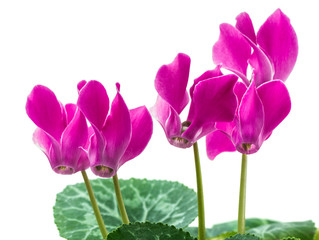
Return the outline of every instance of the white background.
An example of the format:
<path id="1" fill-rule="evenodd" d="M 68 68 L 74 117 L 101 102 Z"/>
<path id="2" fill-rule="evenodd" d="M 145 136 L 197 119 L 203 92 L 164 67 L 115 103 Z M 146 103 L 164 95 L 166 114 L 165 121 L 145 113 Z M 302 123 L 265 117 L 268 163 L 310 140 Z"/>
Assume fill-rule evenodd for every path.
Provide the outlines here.
<path id="1" fill-rule="evenodd" d="M 145 105 L 150 108 L 155 102 L 154 77 L 159 67 L 172 61 L 178 52 L 186 53 L 192 58 L 189 86 L 195 78 L 205 71 L 214 68 L 212 60 L 212 47 L 219 35 L 219 24 L 225 22 L 234 24 L 236 16 L 244 10 L 249 13 L 257 30 L 267 17 L 279 7 L 291 20 L 299 39 L 299 54 L 296 66 L 286 83 L 292 97 L 292 109 L 289 115 L 257 153 L 248 157 L 247 217 L 269 218 L 285 221 L 313 220 L 319 225 L 318 182 L 319 159 L 318 155 L 319 115 L 318 43 L 319 39 L 318 25 L 319 21 L 318 8 L 313 1 L 185 1 L 64 1 L 15 1 L 3 0 L 0 7 L 0 74 L 1 78 L 0 93 L 0 135 L 1 190 L 0 199 L 1 239 L 61 239 L 54 223 L 52 208 L 55 202 L 55 195 L 68 184 L 82 182 L 81 174 L 66 176 L 54 174 L 45 156 L 33 143 L 31 139 L 35 126 L 25 113 L 25 99 L 35 84 L 47 85 L 63 103 L 77 101 L 76 85 L 78 81 L 95 79 L 103 82 L 112 100 L 115 93 L 115 83 L 120 81 L 122 94 L 129 108 Z M 192 149 L 179 149 L 169 145 L 159 124 L 154 121 L 154 133 L 150 143 L 142 155 L 123 166 L 118 173 L 120 178 L 128 179 L 132 177 L 180 181 L 190 187 L 195 188 L 194 162 Z M 208 228 L 215 223 L 236 219 L 237 211 L 241 155 L 237 153 L 224 153 L 212 162 L 206 157 L 204 138 L 199 142 L 204 183 L 207 223 Z M 90 179 L 96 177 L 88 171 Z"/>

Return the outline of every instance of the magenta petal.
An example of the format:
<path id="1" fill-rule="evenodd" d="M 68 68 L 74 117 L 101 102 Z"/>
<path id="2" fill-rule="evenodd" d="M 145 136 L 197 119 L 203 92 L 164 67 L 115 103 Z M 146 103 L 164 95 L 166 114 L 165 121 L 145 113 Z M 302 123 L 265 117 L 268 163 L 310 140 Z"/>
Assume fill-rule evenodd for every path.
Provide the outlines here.
<path id="1" fill-rule="evenodd" d="M 77 104 L 83 113 L 90 123 L 100 130 L 102 129 L 109 109 L 109 99 L 106 91 L 104 87 L 100 82 L 92 80 L 87 83 L 81 90 L 79 93 L 79 96 Z"/>
<path id="2" fill-rule="evenodd" d="M 119 92 L 118 92 L 112 103 L 110 114 L 107 118 L 105 125 L 102 131 L 105 138 L 106 146 L 104 154 L 105 162 L 101 162 L 101 164 L 106 166 L 112 168 L 114 175 L 118 168 L 118 164 L 125 151 L 129 144 L 131 138 L 132 132 L 132 125 L 129 111 L 122 97 Z"/>
<path id="3" fill-rule="evenodd" d="M 236 27 L 240 32 L 248 37 L 252 42 L 256 44 L 256 36 L 252 22 L 249 15 L 245 12 L 244 12 L 240 14 L 236 17 L 237 22 L 236 23 Z"/>
<path id="4" fill-rule="evenodd" d="M 289 93 L 284 83 L 279 80 L 271 81 L 264 84 L 260 86 L 257 90 L 259 96 L 264 106 L 265 118 L 263 133 L 263 139 L 266 139 L 271 133 L 283 120 L 289 114 L 291 107 L 291 103 Z"/>
<path id="5" fill-rule="evenodd" d="M 221 65 L 218 65 L 215 69 L 204 72 L 201 76 L 195 79 L 194 82 L 189 91 L 190 93 L 191 98 L 193 98 L 193 92 L 195 87 L 199 82 L 210 78 L 217 77 L 223 75 L 221 71 L 220 72 Z"/>
<path id="6" fill-rule="evenodd" d="M 201 138 L 205 136 L 215 130 L 215 123 L 213 122 L 207 122 L 203 123 L 194 121 L 196 122 L 191 123 L 191 124 L 185 131 L 181 136 L 182 138 L 188 141 L 187 144 L 183 144 L 185 145 L 184 148 L 190 147 L 197 141 Z"/>
<path id="7" fill-rule="evenodd" d="M 247 90 L 247 88 L 245 84 L 241 82 L 238 81 L 235 85 L 234 90 L 234 92 L 237 98 L 239 105 L 238 103 L 238 108 L 241 101 L 243 96 Z"/>
<path id="8" fill-rule="evenodd" d="M 251 55 L 251 48 L 249 44 L 242 34 L 234 27 L 229 24 L 224 23 L 220 25 L 220 35 L 218 40 L 213 47 L 213 60 L 215 64 L 222 64 L 223 67 L 232 71 L 237 74 L 247 82 L 246 73 L 248 64 L 247 61 Z"/>
<path id="9" fill-rule="evenodd" d="M 63 133 L 61 140 L 61 149 L 62 153 L 63 165 L 71 168 L 75 171 L 76 170 L 78 161 L 82 153 L 82 148 L 84 148 L 87 142 L 88 134 L 88 130 L 85 117 L 80 110 L 77 110 L 74 117 Z"/>
<path id="10" fill-rule="evenodd" d="M 26 107 L 26 111 L 31 120 L 40 128 L 53 137 L 58 141 L 59 141 L 62 133 L 67 123 L 64 120 L 64 110 L 61 106 L 54 93 L 50 89 L 46 87 L 41 85 L 36 85 L 33 89 L 27 99 Z"/>
<path id="11" fill-rule="evenodd" d="M 130 110 L 130 114 L 132 125 L 132 136 L 129 144 L 126 150 L 119 163 L 119 166 L 132 159 L 139 155 L 144 150 L 148 143 L 152 135 L 153 129 L 153 124 L 152 119 L 149 112 L 145 106 L 144 106 Z"/>
<path id="12" fill-rule="evenodd" d="M 69 124 L 73 118 L 77 109 L 77 108 L 76 104 L 66 104 L 65 107 L 66 114 L 67 124 Z"/>
<path id="13" fill-rule="evenodd" d="M 274 79 L 279 79 L 285 81 L 288 77 L 292 70 L 295 64 L 297 58 L 298 52 L 298 43 L 296 34 L 292 26 L 288 17 L 278 8 L 266 21 L 259 30 L 257 34 L 257 42 L 261 47 L 267 54 L 271 59 L 274 65 L 275 74 L 274 75 Z"/>
<path id="14" fill-rule="evenodd" d="M 51 142 L 51 138 L 42 130 L 43 129 L 37 128 L 33 134 L 33 141 L 36 146 L 40 148 L 42 152 L 44 152 L 47 157 L 49 158 L 49 151 L 52 144 Z"/>
<path id="15" fill-rule="evenodd" d="M 272 80 L 273 78 L 274 71 L 271 63 L 269 59 L 261 49 L 248 39 L 247 39 L 254 51 L 251 57 L 248 61 L 251 66 L 252 66 L 253 70 L 253 74 L 256 86 L 258 86 L 263 83 Z"/>
<path id="16" fill-rule="evenodd" d="M 158 70 L 155 81 L 155 87 L 159 95 L 167 102 L 176 110 L 179 115 L 188 103 L 189 99 L 186 89 L 189 75 L 190 63 L 190 58 L 185 54 L 179 53 L 172 63 L 168 64 L 169 65 L 164 65 Z"/>
<path id="17" fill-rule="evenodd" d="M 87 81 L 85 80 L 81 80 L 83 81 L 80 81 L 77 85 L 78 92 L 80 92 L 81 89 L 86 85 Z"/>
<path id="18" fill-rule="evenodd" d="M 241 144 L 250 144 L 255 145 L 258 143 L 258 139 L 261 133 L 264 123 L 264 112 L 262 103 L 257 93 L 256 88 L 254 82 L 252 82 L 243 97 L 239 109 L 239 123 L 240 129 L 239 129 L 241 136 Z"/>
<path id="19" fill-rule="evenodd" d="M 167 137 L 169 140 L 171 137 L 175 137 L 180 136 L 181 132 L 181 121 L 176 111 L 164 100 L 159 96 L 158 95 L 156 103 L 151 109 L 151 113 L 161 125 L 164 130 Z"/>
<path id="20" fill-rule="evenodd" d="M 210 122 L 227 121 L 231 121 L 234 119 L 234 115 L 237 105 L 237 100 L 233 90 L 234 86 L 237 81 L 237 76 L 230 74 L 209 79 L 199 82 L 195 87 L 193 95 L 193 99 L 191 103 L 191 106 L 194 110 L 193 116 L 189 116 L 188 120 L 192 122 L 198 122 L 203 123 Z"/>
<path id="21" fill-rule="evenodd" d="M 75 171 L 77 172 L 79 171 L 83 171 L 89 168 L 90 166 L 90 161 L 89 161 L 87 152 L 85 150 L 81 149 L 81 153 L 79 159 L 78 159 Z"/>
<path id="22" fill-rule="evenodd" d="M 214 160 L 216 156 L 223 152 L 231 152 L 236 151 L 236 149 L 229 136 L 225 133 L 217 130 L 207 135 L 206 140 L 206 145 L 207 155 L 209 159 Z"/>

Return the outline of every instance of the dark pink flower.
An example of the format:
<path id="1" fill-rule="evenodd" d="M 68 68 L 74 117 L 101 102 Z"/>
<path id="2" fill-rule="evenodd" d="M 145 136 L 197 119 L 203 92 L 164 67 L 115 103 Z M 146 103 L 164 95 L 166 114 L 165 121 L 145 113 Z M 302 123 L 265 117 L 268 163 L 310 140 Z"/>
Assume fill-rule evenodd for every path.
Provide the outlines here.
<path id="1" fill-rule="evenodd" d="M 88 129 L 84 115 L 78 110 L 75 104 L 68 104 L 64 106 L 58 101 L 54 93 L 48 88 L 37 84 L 33 89 L 27 99 L 26 107 L 26 111 L 31 120 L 38 126 L 33 135 L 33 140 L 45 154 L 49 160 L 52 168 L 56 173 L 63 174 L 70 174 L 87 169 L 89 166 L 89 161 L 85 150 L 88 144 Z"/>
<path id="2" fill-rule="evenodd" d="M 272 132 L 288 114 L 290 112 L 291 104 L 289 93 L 283 81 L 287 79 L 295 64 L 298 52 L 298 46 L 296 34 L 290 23 L 289 18 L 278 9 L 271 15 L 261 27 L 256 35 L 250 18 L 247 13 L 242 13 L 236 18 L 237 22 L 236 27 L 226 24 L 221 24 L 220 29 L 220 35 L 219 39 L 213 48 L 213 58 L 214 62 L 231 71 L 238 75 L 244 82 L 236 82 L 235 91 L 239 103 L 234 121 L 229 123 L 225 123 L 221 122 L 216 124 L 216 131 L 207 136 L 207 150 L 209 158 L 213 159 L 220 153 L 226 151 L 238 151 L 242 153 L 249 154 L 257 152 L 264 141 L 269 138 Z M 252 69 L 252 75 L 250 79 L 247 76 L 247 68 L 249 64 Z"/>
<path id="3" fill-rule="evenodd" d="M 233 91 L 234 85 L 238 78 L 232 74 L 223 76 L 218 66 L 216 69 L 208 71 L 195 80 L 193 85 L 190 89 L 191 104 L 188 116 L 186 121 L 182 123 L 179 116 L 189 101 L 189 96 L 186 90 L 189 75 L 190 63 L 190 58 L 185 54 L 179 53 L 171 64 L 164 65 L 158 70 L 155 81 L 155 87 L 158 93 L 156 104 L 152 109 L 152 113 L 164 129 L 166 136 L 170 144 L 182 148 L 191 147 L 197 140 L 206 135 L 215 129 L 215 122 L 222 121 L 232 121 L 237 104 L 236 98 Z"/>
<path id="4" fill-rule="evenodd" d="M 83 80 L 78 84 L 79 96 L 77 104 L 87 119 L 91 123 L 94 133 L 90 139 L 90 143 L 88 153 L 90 161 L 91 169 L 95 174 L 101 177 L 111 177 L 116 174 L 120 166 L 139 155 L 144 149 L 148 143 L 151 137 L 153 128 L 151 116 L 145 106 L 140 107 L 130 110 L 127 107 L 120 93 L 120 85 L 117 83 L 117 93 L 112 103 L 109 112 L 109 99 L 106 91 L 103 85 L 97 81 L 92 80 L 87 83 Z"/>

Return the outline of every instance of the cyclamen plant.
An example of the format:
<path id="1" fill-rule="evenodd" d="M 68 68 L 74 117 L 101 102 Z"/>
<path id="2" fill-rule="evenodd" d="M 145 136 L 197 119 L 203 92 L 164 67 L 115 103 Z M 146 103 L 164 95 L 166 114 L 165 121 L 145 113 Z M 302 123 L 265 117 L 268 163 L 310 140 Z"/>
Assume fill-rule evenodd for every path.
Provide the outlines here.
<path id="1" fill-rule="evenodd" d="M 33 135 L 33 141 L 44 152 L 54 172 L 64 175 L 81 172 L 84 180 L 84 184 L 68 185 L 64 191 L 58 194 L 54 211 L 55 222 L 60 232 L 60 236 L 70 240 L 91 239 L 106 239 L 110 240 L 129 239 L 176 239 L 197 240 L 214 239 L 265 239 L 269 240 L 286 239 L 319 240 L 319 233 L 315 234 L 315 227 L 312 221 L 284 223 L 265 219 L 245 219 L 245 206 L 247 154 L 256 153 L 264 142 L 289 113 L 291 105 L 289 93 L 284 82 L 288 77 L 296 62 L 298 50 L 297 37 L 288 17 L 278 8 L 263 24 L 256 35 L 249 15 L 245 13 L 238 14 L 236 27 L 224 23 L 220 27 L 220 36 L 213 48 L 213 61 L 217 65 L 215 69 L 206 71 L 195 80 L 188 93 L 187 88 L 191 61 L 188 55 L 179 53 L 172 63 L 160 67 L 155 78 L 155 85 L 158 95 L 155 105 L 151 109 L 151 113 L 161 125 L 170 144 L 180 148 L 188 148 L 193 146 L 197 185 L 197 194 L 192 190 L 177 182 L 140 179 L 119 180 L 117 174 L 119 168 L 128 161 L 139 156 L 148 144 L 153 132 L 153 122 L 149 112 L 145 106 L 129 110 L 120 93 L 120 84 L 116 84 L 117 93 L 109 108 L 109 97 L 103 85 L 97 81 L 82 81 L 77 84 L 79 96 L 76 104 L 61 104 L 51 90 L 44 86 L 36 85 L 27 98 L 26 112 L 37 127 Z M 211 228 L 205 227 L 205 214 L 202 181 L 197 141 L 206 136 L 207 157 L 212 160 L 225 151 L 237 151 L 242 153 L 242 171 L 238 217 L 237 221 L 217 224 Z M 185 122 L 180 119 L 180 114 L 190 101 L 190 108 Z M 100 178 L 90 181 L 85 171 L 89 168 Z M 198 228 L 189 226 L 198 215 Z M 220 69 L 230 70 L 233 74 L 224 75 Z M 248 77 L 247 70 L 250 65 L 253 74 Z"/>

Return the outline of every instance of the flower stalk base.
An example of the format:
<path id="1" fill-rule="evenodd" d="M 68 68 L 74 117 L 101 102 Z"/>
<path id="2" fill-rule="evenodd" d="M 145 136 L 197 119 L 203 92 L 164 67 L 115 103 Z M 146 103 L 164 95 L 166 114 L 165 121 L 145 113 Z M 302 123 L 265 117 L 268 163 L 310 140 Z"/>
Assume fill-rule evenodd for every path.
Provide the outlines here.
<path id="1" fill-rule="evenodd" d="M 205 231 L 205 221 L 204 202 L 203 187 L 202 182 L 202 178 L 200 162 L 198 147 L 198 145 L 196 141 L 193 146 L 195 163 L 196 172 L 197 186 L 197 190 L 198 210 L 198 240 L 205 240 L 206 236 Z"/>
<path id="2" fill-rule="evenodd" d="M 81 171 L 85 184 L 90 200 L 99 228 L 102 235 L 103 239 L 106 239 L 107 235 L 108 234 L 102 217 L 100 212 L 94 195 L 93 190 L 87 175 L 85 171 Z"/>
<path id="3" fill-rule="evenodd" d="M 122 220 L 123 224 L 129 224 L 129 219 L 127 215 L 127 214 L 123 200 L 122 196 L 118 179 L 117 174 L 116 173 L 113 177 L 113 179 L 114 189 L 116 194 L 118 206 Z"/>
<path id="4" fill-rule="evenodd" d="M 243 234 L 245 233 L 245 218 L 246 198 L 246 192 L 247 172 L 247 156 L 246 154 L 242 154 L 242 164 L 241 169 L 240 188 L 239 200 L 238 217 L 238 233 Z"/>

